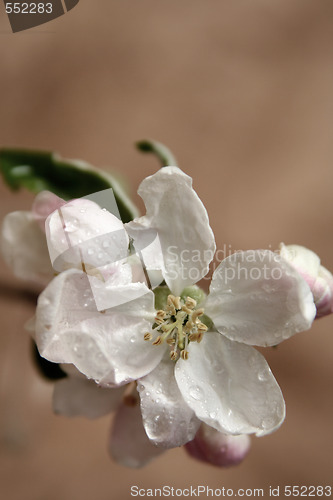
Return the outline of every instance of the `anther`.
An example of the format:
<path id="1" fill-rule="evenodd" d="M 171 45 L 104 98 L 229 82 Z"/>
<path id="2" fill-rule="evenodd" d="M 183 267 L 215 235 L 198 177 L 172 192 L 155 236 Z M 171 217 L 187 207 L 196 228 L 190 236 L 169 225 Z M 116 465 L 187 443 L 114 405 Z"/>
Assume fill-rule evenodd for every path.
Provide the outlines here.
<path id="1" fill-rule="evenodd" d="M 165 318 L 166 314 L 167 313 L 163 310 L 158 310 L 156 314 L 156 318 L 154 319 L 158 320 L 156 319 L 163 320 Z"/>
<path id="2" fill-rule="evenodd" d="M 181 308 L 182 310 L 183 311 L 187 313 L 189 316 L 192 312 L 192 310 L 188 307 L 185 305 L 184 304 Z"/>
<path id="3" fill-rule="evenodd" d="M 204 309 L 202 308 L 200 308 L 196 310 L 192 313 L 192 318 L 191 318 L 193 322 L 200 316 L 204 314 Z"/>
<path id="4" fill-rule="evenodd" d="M 196 300 L 195 300 L 192 298 L 188 296 L 186 299 L 185 304 L 185 306 L 189 308 L 189 309 L 193 309 L 195 308 L 197 304 Z"/>
<path id="5" fill-rule="evenodd" d="M 188 358 L 188 351 L 184 349 L 183 349 L 180 354 L 182 359 L 185 360 L 189 359 Z"/>
<path id="6" fill-rule="evenodd" d="M 170 294 L 167 299 L 167 304 L 169 305 L 173 305 L 177 311 L 178 310 L 181 309 L 180 301 L 180 297 L 175 297 L 175 296 Z"/>
<path id="7" fill-rule="evenodd" d="M 197 327 L 198 328 L 198 332 L 201 332 L 199 333 L 203 332 L 203 333 L 207 331 L 208 329 L 208 328 L 204 323 L 200 322 Z"/>
<path id="8" fill-rule="evenodd" d="M 176 351 L 172 351 L 171 350 L 170 355 L 171 360 L 176 361 L 178 358 L 178 352 Z"/>
<path id="9" fill-rule="evenodd" d="M 145 341 L 150 341 L 152 338 L 152 334 L 150 332 L 146 332 L 148 333 L 145 333 L 144 338 Z"/>
<path id="10" fill-rule="evenodd" d="M 158 336 L 154 342 L 151 344 L 156 345 L 161 345 L 162 343 L 162 337 L 160 336 Z"/>
<path id="11" fill-rule="evenodd" d="M 175 343 L 175 339 L 171 338 L 169 339 L 166 340 L 166 341 L 168 345 L 174 345 Z"/>
<path id="12" fill-rule="evenodd" d="M 197 335 L 197 341 L 199 344 L 202 340 L 204 335 L 204 332 L 199 332 Z"/>

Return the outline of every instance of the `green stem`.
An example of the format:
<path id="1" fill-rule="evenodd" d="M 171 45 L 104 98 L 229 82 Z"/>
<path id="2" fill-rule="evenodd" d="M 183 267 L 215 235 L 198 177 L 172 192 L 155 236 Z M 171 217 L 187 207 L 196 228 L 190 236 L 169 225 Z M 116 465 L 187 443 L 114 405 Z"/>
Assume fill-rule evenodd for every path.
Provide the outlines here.
<path id="1" fill-rule="evenodd" d="M 162 164 L 162 167 L 169 166 L 177 166 L 177 162 L 174 156 L 168 148 L 161 143 L 153 140 L 143 140 L 136 143 L 136 147 L 142 152 L 147 153 L 152 153 L 156 155 Z"/>

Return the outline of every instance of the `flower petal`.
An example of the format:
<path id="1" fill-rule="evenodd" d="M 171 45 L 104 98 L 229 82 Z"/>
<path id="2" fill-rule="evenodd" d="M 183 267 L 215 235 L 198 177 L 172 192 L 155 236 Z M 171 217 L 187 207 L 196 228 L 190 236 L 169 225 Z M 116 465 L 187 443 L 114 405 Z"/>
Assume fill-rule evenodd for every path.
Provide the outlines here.
<path id="1" fill-rule="evenodd" d="M 35 219 L 38 223 L 40 227 L 45 235 L 45 222 L 47 218 L 50 214 L 66 204 L 66 201 L 49 191 L 40 191 L 36 196 L 32 206 L 32 212 Z"/>
<path id="2" fill-rule="evenodd" d="M 98 268 L 125 258 L 128 253 L 128 237 L 122 222 L 114 215 L 101 207 L 94 202 L 86 199 L 77 199 L 69 202 L 54 212 L 47 218 L 45 226 L 48 246 L 51 259 L 54 269 L 60 272 L 71 267 L 82 268 L 83 264 L 87 268 Z"/>
<path id="3" fill-rule="evenodd" d="M 205 312 L 214 322 L 216 329 L 230 339 L 252 345 L 267 346 L 275 345 L 290 337 L 295 333 L 309 329 L 315 317 L 316 310 L 310 289 L 306 282 L 292 266 L 281 257 L 269 251 L 259 250 L 239 252 L 225 259 L 214 272 L 205 308 Z"/>
<path id="4" fill-rule="evenodd" d="M 198 418 L 218 431 L 230 434 L 252 434 L 263 435 L 271 432 L 281 425 L 285 415 L 285 407 L 282 393 L 263 356 L 252 347 L 229 340 L 216 332 L 207 332 L 200 344 L 192 343 L 188 346 L 189 355 L 188 360 L 181 360 L 177 361 L 175 372 L 176 381 L 185 401 L 195 412 Z"/>
<path id="5" fill-rule="evenodd" d="M 122 403 L 119 408 L 114 421 L 112 430 L 109 441 L 109 452 L 112 458 L 120 464 L 128 467 L 137 468 L 144 466 L 154 458 L 161 454 L 166 450 L 155 445 L 149 440 L 143 427 L 140 408 L 139 404 L 132 406 Z"/>
<path id="6" fill-rule="evenodd" d="M 134 240 L 134 246 L 144 247 L 139 238 L 145 238 L 145 231 L 156 229 L 161 246 L 162 254 L 157 264 L 158 258 L 155 254 L 153 267 L 161 269 L 167 285 L 174 294 L 179 295 L 184 288 L 193 284 L 200 280 L 207 272 L 215 251 L 215 243 L 213 234 L 209 224 L 207 212 L 201 201 L 192 187 L 192 179 L 184 173 L 177 167 L 164 167 L 152 176 L 148 177 L 141 183 L 138 192 L 144 201 L 146 208 L 146 215 L 127 224 L 126 228 Z M 152 268 L 147 261 L 147 267 Z"/>
<path id="7" fill-rule="evenodd" d="M 3 256 L 7 264 L 12 270 L 16 277 L 26 280 L 32 280 L 40 283 L 45 284 L 52 278 L 54 274 L 48 253 L 45 235 L 34 218 L 32 213 L 27 211 L 18 211 L 8 214 L 4 219 L 2 229 L 2 235 L 1 248 Z"/>
<path id="8" fill-rule="evenodd" d="M 251 442 L 248 435 L 236 435 L 236 436 L 224 434 L 203 423 L 202 423 L 194 439 L 185 445 L 185 449 L 190 456 L 197 459 L 210 464 L 222 467 L 227 467 L 237 465 L 243 461 L 249 451 Z"/>
<path id="9" fill-rule="evenodd" d="M 122 398 L 125 387 L 113 388 L 112 389 L 99 387 L 95 382 L 84 377 L 69 376 L 56 382 L 54 387 L 53 398 L 53 406 L 54 412 L 68 417 L 83 416 L 92 419 L 106 415 L 117 408 Z"/>
<path id="10" fill-rule="evenodd" d="M 138 389 L 141 400 L 141 408 L 144 425 L 148 437 L 155 443 L 163 447 L 168 448 L 180 446 L 193 439 L 200 424 L 193 411 L 185 402 L 179 390 L 174 377 L 174 371 L 175 363 L 166 357 L 152 372 L 138 381 Z"/>
<path id="11" fill-rule="evenodd" d="M 143 339 L 145 332 L 150 331 L 154 318 L 154 295 L 144 284 L 138 283 L 121 286 L 110 286 L 109 293 L 128 297 L 130 302 L 101 312 L 97 310 L 86 273 L 75 270 L 69 270 L 56 277 L 39 297 L 36 315 L 36 342 L 41 355 L 53 362 L 74 364 L 82 373 L 103 385 L 120 385 L 143 376 L 152 371 L 162 358 L 165 346 L 156 349 Z M 133 301 L 133 292 L 137 297 Z"/>

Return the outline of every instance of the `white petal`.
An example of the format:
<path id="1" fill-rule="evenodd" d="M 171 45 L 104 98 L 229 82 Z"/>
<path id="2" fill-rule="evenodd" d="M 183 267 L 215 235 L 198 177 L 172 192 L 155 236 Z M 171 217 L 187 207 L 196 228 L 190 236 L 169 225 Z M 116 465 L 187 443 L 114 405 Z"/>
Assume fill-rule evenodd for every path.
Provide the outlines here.
<path id="1" fill-rule="evenodd" d="M 180 446 L 193 439 L 200 424 L 199 420 L 195 416 L 194 412 L 185 402 L 179 390 L 174 377 L 174 371 L 175 363 L 167 357 L 149 374 L 138 381 L 138 390 L 140 394 L 142 415 L 144 424 L 148 437 L 155 443 L 166 448 L 170 448 Z"/>
<path id="2" fill-rule="evenodd" d="M 223 261 L 215 271 L 211 282 L 210 291 L 205 308 L 205 313 L 210 316 L 219 332 L 234 340 L 252 345 L 267 346 L 275 345 L 299 332 L 310 328 L 316 313 L 316 309 L 310 289 L 306 282 L 292 266 L 281 257 L 269 251 L 255 250 L 234 254 Z"/>
<path id="3" fill-rule="evenodd" d="M 71 267 L 82 268 L 82 263 L 87 268 L 98 268 L 125 258 L 128 253 L 128 236 L 121 221 L 117 217 L 90 200 L 81 199 L 71 201 L 54 212 L 47 218 L 45 227 L 50 257 L 55 270 L 60 272 Z"/>
<path id="4" fill-rule="evenodd" d="M 144 201 L 146 208 L 146 215 L 126 225 L 128 232 L 134 239 L 134 245 L 142 246 L 140 231 L 156 230 L 159 238 L 163 255 L 155 257 L 151 267 L 147 262 L 148 268 L 161 269 L 167 285 L 174 294 L 179 295 L 184 288 L 193 284 L 200 280 L 207 272 L 215 251 L 215 243 L 213 234 L 209 224 L 207 212 L 201 201 L 192 187 L 192 179 L 181 171 L 178 167 L 166 167 L 161 169 L 155 174 L 147 178 L 141 183 L 138 192 Z"/>
<path id="5" fill-rule="evenodd" d="M 100 387 L 92 380 L 82 377 L 69 376 L 56 382 L 54 387 L 53 400 L 53 408 L 55 413 L 67 416 L 67 417 L 82 416 L 92 419 L 100 417 L 105 415 L 116 409 L 120 403 L 125 387 L 108 389 Z"/>
<path id="6" fill-rule="evenodd" d="M 282 393 L 263 356 L 252 347 L 235 342 L 230 341 L 216 332 L 207 332 L 200 344 L 192 343 L 188 346 L 189 358 L 185 361 L 181 359 L 176 364 L 175 375 L 180 390 L 186 402 L 195 412 L 198 418 L 218 431 L 233 434 L 252 434 L 263 435 L 271 432 L 281 425 L 285 415 L 285 407 Z"/>
<path id="7" fill-rule="evenodd" d="M 296 245 L 284 245 L 282 242 L 280 245 L 280 255 L 296 269 L 304 278 L 307 282 L 311 289 L 312 289 L 319 272 L 320 262 L 319 256 L 312 251 L 302 246 Z"/>
<path id="8" fill-rule="evenodd" d="M 112 458 L 118 463 L 127 467 L 138 468 L 144 466 L 154 458 L 162 454 L 165 450 L 153 444 L 148 438 L 144 429 L 141 416 L 140 405 L 130 406 L 123 403 L 119 408 L 114 421 L 112 431 L 109 442 L 109 451 Z"/>
<path id="9" fill-rule="evenodd" d="M 69 270 L 56 277 L 39 297 L 36 315 L 36 341 L 41 355 L 53 362 L 74 364 L 85 375 L 104 385 L 115 385 L 124 384 L 147 374 L 158 364 L 163 355 L 165 346 L 154 347 L 143 339 L 145 332 L 150 331 L 154 320 L 154 295 L 142 283 L 110 287 L 110 293 L 119 294 L 124 297 L 128 295 L 130 302 L 103 312 L 97 310 L 86 274 L 76 270 Z M 132 301 L 133 289 L 136 295 L 140 290 L 142 295 Z"/>
<path id="10" fill-rule="evenodd" d="M 6 262 L 11 268 L 16 277 L 26 280 L 31 280 L 45 284 L 51 279 L 54 274 L 48 253 L 45 234 L 43 233 L 31 212 L 25 211 L 18 211 L 8 214 L 4 219 L 2 229 L 2 235 L 1 248 L 3 256 Z"/>

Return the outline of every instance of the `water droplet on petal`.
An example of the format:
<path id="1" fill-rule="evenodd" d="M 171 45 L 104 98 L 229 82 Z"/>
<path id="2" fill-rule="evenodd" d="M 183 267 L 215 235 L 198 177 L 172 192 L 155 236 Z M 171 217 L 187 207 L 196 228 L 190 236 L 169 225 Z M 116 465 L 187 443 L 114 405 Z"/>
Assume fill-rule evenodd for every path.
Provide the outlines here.
<path id="1" fill-rule="evenodd" d="M 195 400 L 198 401 L 203 397 L 203 393 L 201 389 L 197 386 L 194 386 L 190 388 L 189 391 L 190 396 Z"/>
<path id="2" fill-rule="evenodd" d="M 73 219 L 73 221 L 67 221 L 65 224 L 64 231 L 67 232 L 71 233 L 77 231 L 79 227 L 79 222 L 77 219 Z"/>
<path id="3" fill-rule="evenodd" d="M 94 250 L 90 248 L 89 248 L 87 252 L 89 256 L 90 255 L 93 255 L 94 254 Z"/>
<path id="4" fill-rule="evenodd" d="M 259 371 L 258 377 L 259 381 L 266 381 L 268 377 L 267 378 L 267 373 L 264 371 L 260 372 Z"/>
<path id="5" fill-rule="evenodd" d="M 271 417 L 266 417 L 268 418 L 264 418 L 261 423 L 261 426 L 264 430 L 269 429 L 273 427 L 275 423 L 273 418 Z"/>

